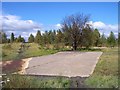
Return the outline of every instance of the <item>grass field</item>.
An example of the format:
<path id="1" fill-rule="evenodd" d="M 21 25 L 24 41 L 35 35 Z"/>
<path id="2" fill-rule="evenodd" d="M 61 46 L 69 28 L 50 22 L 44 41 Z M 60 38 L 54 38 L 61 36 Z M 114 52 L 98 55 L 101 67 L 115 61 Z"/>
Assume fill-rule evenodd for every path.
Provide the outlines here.
<path id="1" fill-rule="evenodd" d="M 80 51 L 102 51 L 103 53 L 98 62 L 95 69 L 93 74 L 88 78 L 85 81 L 85 85 L 86 85 L 91 88 L 117 88 L 118 86 L 118 48 L 104 48 L 102 49 L 92 49 L 88 50 L 84 49 L 80 49 Z M 23 88 L 35 88 L 33 87 L 39 88 L 37 87 L 46 88 L 58 88 L 58 87 L 62 88 L 66 88 L 70 86 L 70 80 L 63 78 L 50 79 L 46 81 L 39 79 L 35 77 L 29 77 L 17 75 L 15 76 L 7 76 L 10 78 L 10 82 L 8 82 L 5 86 L 5 87 L 10 88 L 22 87 Z M 10 60 L 15 60 L 23 58 L 39 56 L 44 55 L 52 54 L 58 52 L 62 50 L 70 50 L 68 49 L 61 49 L 45 48 L 41 47 L 38 45 L 33 43 L 29 44 L 26 44 L 26 46 L 23 51 L 22 56 L 18 55 L 18 50 L 20 47 L 20 43 L 14 43 L 10 45 L 8 44 L 2 45 L 3 51 L 1 56 L 3 56 L 3 61 Z M 27 47 L 28 46 L 30 47 Z"/>
<path id="2" fill-rule="evenodd" d="M 1 54 L 3 62 L 4 61 L 9 60 L 13 60 L 17 59 L 17 54 L 18 56 L 17 50 L 19 49 L 20 45 L 20 43 L 15 43 L 11 44 L 1 44 L 2 48 L 2 53 Z"/>
<path id="3" fill-rule="evenodd" d="M 21 49 L 21 43 L 14 43 L 10 44 L 6 44 L 2 45 L 4 44 L 0 45 L 2 46 L 2 53 L 0 53 L 0 56 L 2 56 L 2 60 L 4 61 L 11 60 L 19 60 L 23 58 L 25 58 L 39 56 L 51 54 L 58 52 L 60 50 L 55 49 L 45 48 L 40 47 L 38 44 L 32 43 L 28 44 L 30 43 L 27 43 L 23 46 L 25 47 Z M 19 52 L 20 49 L 21 51 L 21 53 L 17 53 Z"/>
<path id="4" fill-rule="evenodd" d="M 89 87 L 94 88 L 118 88 L 118 48 L 107 48 L 102 50 L 103 52 L 103 54 L 100 58 L 98 63 L 97 64 L 93 74 L 87 79 L 86 80 L 85 82 Z"/>

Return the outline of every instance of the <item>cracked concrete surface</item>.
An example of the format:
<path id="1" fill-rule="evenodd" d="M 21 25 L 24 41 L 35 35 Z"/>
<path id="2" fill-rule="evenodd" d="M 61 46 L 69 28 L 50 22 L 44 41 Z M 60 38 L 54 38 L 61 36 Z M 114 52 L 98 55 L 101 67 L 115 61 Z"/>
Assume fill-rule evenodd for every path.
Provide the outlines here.
<path id="1" fill-rule="evenodd" d="M 59 76 L 76 77 L 76 76 L 85 77 L 87 77 L 91 75 L 92 74 L 97 63 L 99 59 L 99 58 L 102 54 L 102 52 L 82 52 L 72 51 L 69 51 L 65 52 L 61 52 L 51 55 L 36 57 L 32 58 L 29 62 L 29 64 L 25 71 L 27 72 L 24 74 L 37 75 L 42 75 Z"/>

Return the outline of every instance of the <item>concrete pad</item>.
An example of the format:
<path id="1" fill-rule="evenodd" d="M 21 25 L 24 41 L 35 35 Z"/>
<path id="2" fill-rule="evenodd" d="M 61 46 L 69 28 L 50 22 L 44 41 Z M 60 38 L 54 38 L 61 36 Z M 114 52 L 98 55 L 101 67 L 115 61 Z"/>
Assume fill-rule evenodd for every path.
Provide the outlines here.
<path id="1" fill-rule="evenodd" d="M 28 68 L 26 68 L 26 74 L 35 75 L 43 75 L 60 76 L 74 77 L 78 76 L 83 77 L 87 77 L 91 75 L 92 74 L 97 63 L 99 58 L 102 54 L 102 52 L 79 52 L 69 51 L 67 52 L 61 52 L 51 55 L 43 56 L 39 57 L 35 57 L 30 60 L 29 63 Z"/>

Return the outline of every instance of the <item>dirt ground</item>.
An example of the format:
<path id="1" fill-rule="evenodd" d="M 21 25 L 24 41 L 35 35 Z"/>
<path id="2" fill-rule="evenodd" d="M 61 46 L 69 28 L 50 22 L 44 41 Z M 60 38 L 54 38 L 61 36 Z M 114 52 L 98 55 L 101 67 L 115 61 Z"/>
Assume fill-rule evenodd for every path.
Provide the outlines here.
<path id="1" fill-rule="evenodd" d="M 20 60 L 8 61 L 4 61 L 0 62 L 0 68 L 3 68 L 1 69 L 3 74 L 6 73 L 13 73 L 24 74 L 25 73 L 25 69 L 28 67 L 29 61 L 33 58 L 29 58 Z"/>

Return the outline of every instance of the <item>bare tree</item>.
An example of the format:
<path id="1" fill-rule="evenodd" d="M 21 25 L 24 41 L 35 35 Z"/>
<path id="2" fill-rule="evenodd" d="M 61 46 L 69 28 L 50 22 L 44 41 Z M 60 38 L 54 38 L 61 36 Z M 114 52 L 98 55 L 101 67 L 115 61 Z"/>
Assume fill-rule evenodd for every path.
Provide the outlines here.
<path id="1" fill-rule="evenodd" d="M 89 16 L 88 15 L 80 14 L 73 14 L 75 15 L 71 15 L 64 18 L 62 24 L 62 29 L 64 33 L 67 33 L 67 36 L 64 37 L 67 37 L 69 40 L 69 42 L 72 46 L 75 51 L 80 43 L 81 39 L 82 31 L 85 26 L 85 25 L 89 20 Z"/>

